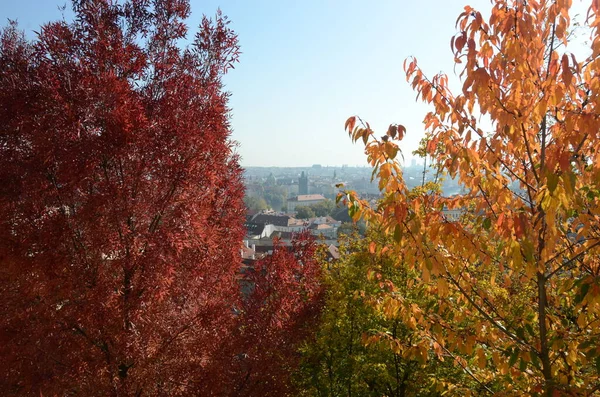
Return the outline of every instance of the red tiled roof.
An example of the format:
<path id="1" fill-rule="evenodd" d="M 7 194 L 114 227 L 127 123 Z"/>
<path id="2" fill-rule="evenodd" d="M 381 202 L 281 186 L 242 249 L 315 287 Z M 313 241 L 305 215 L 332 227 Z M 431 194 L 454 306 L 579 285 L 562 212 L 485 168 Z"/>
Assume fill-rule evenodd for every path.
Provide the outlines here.
<path id="1" fill-rule="evenodd" d="M 310 229 L 322 230 L 325 229 L 332 229 L 332 226 L 331 226 L 327 224 L 312 224 L 310 227 Z"/>

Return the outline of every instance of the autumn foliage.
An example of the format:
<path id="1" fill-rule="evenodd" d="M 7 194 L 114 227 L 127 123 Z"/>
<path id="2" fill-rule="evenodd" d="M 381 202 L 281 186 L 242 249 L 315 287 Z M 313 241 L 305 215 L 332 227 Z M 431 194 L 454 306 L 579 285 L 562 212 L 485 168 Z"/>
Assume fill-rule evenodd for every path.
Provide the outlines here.
<path id="1" fill-rule="evenodd" d="M 244 232 L 243 183 L 228 124 L 228 96 L 220 79 L 238 59 L 238 40 L 219 11 L 213 21 L 205 17 L 188 48 L 178 47 L 187 34 L 186 18 L 191 14 L 186 0 L 74 1 L 75 21 L 45 24 L 33 41 L 27 41 L 14 23 L 0 32 L 0 262 L 0 307 L 3 315 L 0 325 L 0 389 L 3 395 L 156 396 L 284 396 L 294 391 L 290 376 L 299 362 L 298 345 L 309 336 L 320 309 L 320 267 L 315 239 L 301 234 L 289 249 L 277 244 L 273 255 L 244 267 L 240 253 Z"/>
<path id="2" fill-rule="evenodd" d="M 428 184 L 409 192 L 396 159 L 405 130 L 401 125 L 392 124 L 382 139 L 357 117 L 350 117 L 345 125 L 354 141 L 363 139 L 368 160 L 374 166 L 384 198 L 375 209 L 349 191 L 346 198 L 354 217 L 362 216 L 388 233 L 395 242 L 372 247 L 372 256 L 395 254 L 399 263 L 407 263 L 420 272 L 416 282 L 438 300 L 432 305 L 409 304 L 398 289 L 393 289 L 381 310 L 386 317 L 400 314 L 415 332 L 414 346 L 421 346 L 440 359 L 452 359 L 478 386 L 454 389 L 459 394 L 585 396 L 600 392 L 600 229 L 600 120 L 597 113 L 600 106 L 600 10 L 596 1 L 592 2 L 584 27 L 590 36 L 588 54 L 581 59 L 569 51 L 571 0 L 541 1 L 495 0 L 488 21 L 478 11 L 467 6 L 457 20 L 458 34 L 450 41 L 462 83 L 460 93 L 450 92 L 447 75 L 426 76 L 413 57 L 405 62 L 407 80 L 417 92 L 419 98 L 434 108 L 425 117 L 426 153 L 440 171 L 460 182 L 466 193 L 446 198 Z M 459 209 L 463 214 L 457 221 L 445 216 L 445 209 Z"/>
<path id="3" fill-rule="evenodd" d="M 293 396 L 299 394 L 291 378 L 298 368 L 300 360 L 299 349 L 305 340 L 311 339 L 314 329 L 320 318 L 323 290 L 321 279 L 321 271 L 323 254 L 319 244 L 307 231 L 294 237 L 291 246 L 286 247 L 279 241 L 275 241 L 275 246 L 272 254 L 258 261 L 244 272 L 244 280 L 249 287 L 243 306 L 244 318 L 238 339 L 241 343 L 236 343 L 237 350 L 243 341 L 243 353 L 238 358 L 237 374 L 231 377 L 238 380 L 231 396 Z"/>
<path id="4" fill-rule="evenodd" d="M 450 360 L 441 361 L 432 356 L 428 358 L 428 349 L 424 346 L 412 343 L 417 334 L 411 322 L 405 320 L 404 313 L 414 304 L 426 306 L 435 302 L 437 298 L 427 293 L 426 288 L 414 282 L 418 271 L 407 264 L 399 262 L 393 249 L 374 256 L 376 246 L 392 242 L 391 236 L 386 236 L 375 228 L 371 228 L 365 237 L 359 237 L 357 232 L 340 240 L 340 259 L 332 262 L 323 270 L 324 297 L 325 301 L 320 320 L 316 327 L 316 337 L 304 345 L 298 381 L 303 386 L 298 396 L 360 396 L 368 397 L 391 396 L 436 396 L 453 391 L 448 382 L 449 378 L 456 384 L 464 383 L 467 375 Z M 401 295 L 407 304 L 400 305 L 391 293 L 391 287 L 395 295 Z"/>
<path id="5" fill-rule="evenodd" d="M 204 18 L 188 48 L 180 49 L 177 43 L 188 34 L 184 19 L 191 14 L 187 0 L 117 1 L 74 1 L 75 21 L 44 24 L 34 40 L 27 41 L 14 24 L 0 32 L 0 261 L 1 344 L 0 387 L 3 395 L 180 395 L 195 390 L 210 393 L 209 379 L 219 377 L 222 369 L 212 365 L 236 322 L 232 308 L 239 303 L 238 282 L 243 215 L 241 171 L 229 139 L 227 93 L 222 90 L 221 76 L 238 60 L 238 41 L 219 12 L 214 20 Z"/>

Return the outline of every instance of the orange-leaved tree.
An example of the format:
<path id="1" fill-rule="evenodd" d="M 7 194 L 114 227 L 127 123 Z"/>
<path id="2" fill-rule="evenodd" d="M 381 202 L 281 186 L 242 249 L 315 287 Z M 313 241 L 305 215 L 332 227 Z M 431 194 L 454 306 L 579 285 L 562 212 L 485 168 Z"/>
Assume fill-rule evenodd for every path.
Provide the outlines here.
<path id="1" fill-rule="evenodd" d="M 600 392 L 600 226 L 600 120 L 597 113 L 600 105 L 600 10 L 597 1 L 590 7 L 586 22 L 591 34 L 590 55 L 581 60 L 568 51 L 571 0 L 529 1 L 495 0 L 489 20 L 467 5 L 457 21 L 459 33 L 450 41 L 463 84 L 461 93 L 450 92 L 447 75 L 426 76 L 413 57 L 404 62 L 407 78 L 421 99 L 434 107 L 424 120 L 428 143 L 425 150 L 438 168 L 459 181 L 465 194 L 447 197 L 426 186 L 409 192 L 396 156 L 406 128 L 394 123 L 381 139 L 358 117 L 350 117 L 345 125 L 354 141 L 363 139 L 370 164 L 374 167 L 384 197 L 375 209 L 349 191 L 346 196 L 351 212 L 379 225 L 394 236 L 394 244 L 373 251 L 395 249 L 398 259 L 421 270 L 419 279 L 437 298 L 437 304 L 426 308 L 414 304 L 405 312 L 406 322 L 419 331 L 420 338 L 416 342 L 442 357 L 452 356 L 479 385 L 479 392 L 500 395 L 590 395 Z M 391 296 L 402 304 L 402 295 L 391 292 Z"/>

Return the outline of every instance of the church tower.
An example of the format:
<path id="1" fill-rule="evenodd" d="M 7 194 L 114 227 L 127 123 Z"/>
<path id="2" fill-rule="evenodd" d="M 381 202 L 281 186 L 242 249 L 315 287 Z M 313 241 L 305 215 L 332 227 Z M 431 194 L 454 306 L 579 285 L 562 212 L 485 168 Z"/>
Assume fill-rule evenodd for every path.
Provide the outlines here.
<path id="1" fill-rule="evenodd" d="M 299 190 L 298 194 L 301 195 L 307 195 L 308 193 L 308 179 L 307 175 L 305 175 L 304 171 L 303 171 L 299 179 Z"/>

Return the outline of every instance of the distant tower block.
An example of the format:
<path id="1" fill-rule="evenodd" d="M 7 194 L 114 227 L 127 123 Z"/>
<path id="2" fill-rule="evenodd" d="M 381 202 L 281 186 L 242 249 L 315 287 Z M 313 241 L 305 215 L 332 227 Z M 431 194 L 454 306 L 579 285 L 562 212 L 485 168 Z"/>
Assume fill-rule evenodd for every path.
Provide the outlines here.
<path id="1" fill-rule="evenodd" d="M 308 179 L 307 175 L 305 175 L 304 171 L 303 171 L 299 179 L 299 190 L 298 194 L 301 195 L 307 195 L 308 193 Z"/>

